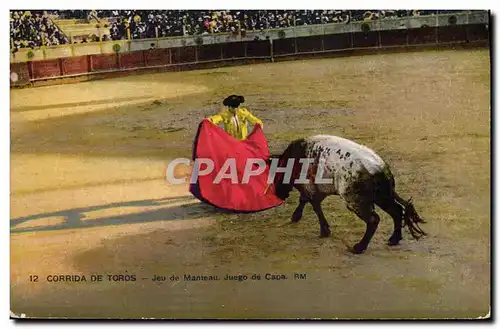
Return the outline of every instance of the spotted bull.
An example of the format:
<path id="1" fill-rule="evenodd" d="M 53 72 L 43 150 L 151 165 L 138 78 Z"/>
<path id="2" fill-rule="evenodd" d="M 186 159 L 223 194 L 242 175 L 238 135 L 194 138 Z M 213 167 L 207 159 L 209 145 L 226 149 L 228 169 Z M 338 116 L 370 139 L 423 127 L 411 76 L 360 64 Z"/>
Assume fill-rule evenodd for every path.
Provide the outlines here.
<path id="1" fill-rule="evenodd" d="M 395 191 L 395 181 L 389 167 L 373 150 L 346 139 L 328 135 L 318 135 L 307 138 L 293 141 L 279 157 L 279 166 L 283 167 L 292 158 L 294 163 L 290 180 L 284 180 L 284 174 L 277 174 L 274 182 L 276 195 L 283 200 L 287 199 L 294 187 L 300 192 L 300 201 L 292 216 L 292 222 L 297 222 L 302 218 L 305 205 L 310 202 L 319 220 L 321 237 L 326 237 L 331 234 L 329 225 L 322 211 L 321 203 L 328 195 L 338 195 L 345 201 L 347 208 L 353 212 L 366 223 L 366 230 L 361 240 L 352 247 L 352 253 L 363 253 L 367 248 L 378 226 L 380 219 L 375 210 L 375 204 L 391 216 L 394 222 L 394 230 L 388 241 L 388 245 L 398 245 L 402 237 L 402 227 L 406 225 L 413 237 L 417 239 L 426 234 L 418 225 L 422 220 L 417 213 L 411 201 L 402 199 Z M 307 171 L 307 181 L 300 181 L 302 169 L 297 160 L 302 158 L 310 158 L 312 162 Z M 315 178 L 321 173 L 323 183 L 319 183 Z"/>

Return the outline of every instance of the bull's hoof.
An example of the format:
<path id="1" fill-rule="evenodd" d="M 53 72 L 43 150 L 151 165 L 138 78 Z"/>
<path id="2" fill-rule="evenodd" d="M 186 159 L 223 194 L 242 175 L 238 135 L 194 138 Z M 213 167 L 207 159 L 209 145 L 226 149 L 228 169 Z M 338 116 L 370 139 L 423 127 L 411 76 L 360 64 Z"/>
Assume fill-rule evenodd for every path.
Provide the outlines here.
<path id="1" fill-rule="evenodd" d="M 320 233 L 320 238 L 325 238 L 330 236 L 331 235 L 331 231 L 327 228 L 326 229 L 322 229 Z"/>
<path id="2" fill-rule="evenodd" d="M 295 211 L 292 215 L 291 223 L 292 221 L 292 223 L 296 223 L 300 221 L 302 218 L 302 213 L 295 213 Z"/>
<path id="3" fill-rule="evenodd" d="M 390 237 L 387 243 L 389 246 L 393 246 L 398 245 L 402 238 L 397 236 L 394 236 L 394 235 Z"/>
<path id="4" fill-rule="evenodd" d="M 387 243 L 390 246 L 394 246 L 399 245 L 400 240 L 393 239 L 389 239 Z"/>
<path id="5" fill-rule="evenodd" d="M 366 246 L 360 244 L 360 243 L 356 243 L 351 249 L 351 252 L 355 254 L 362 254 L 366 250 Z"/>

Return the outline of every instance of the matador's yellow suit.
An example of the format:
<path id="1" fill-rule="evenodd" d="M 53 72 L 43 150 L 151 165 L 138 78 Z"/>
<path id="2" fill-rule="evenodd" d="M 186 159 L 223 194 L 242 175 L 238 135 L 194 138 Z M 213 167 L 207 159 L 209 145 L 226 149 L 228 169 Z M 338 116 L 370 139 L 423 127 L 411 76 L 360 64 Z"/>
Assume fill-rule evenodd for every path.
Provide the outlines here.
<path id="1" fill-rule="evenodd" d="M 226 106 L 223 110 L 216 114 L 209 117 L 208 118 L 212 123 L 217 124 L 221 122 L 224 124 L 224 130 L 235 138 L 242 140 L 246 139 L 248 132 L 247 123 L 263 125 L 262 121 L 253 115 L 245 108 L 239 105 L 244 102 L 243 96 L 231 95 L 224 100 L 223 105 Z"/>

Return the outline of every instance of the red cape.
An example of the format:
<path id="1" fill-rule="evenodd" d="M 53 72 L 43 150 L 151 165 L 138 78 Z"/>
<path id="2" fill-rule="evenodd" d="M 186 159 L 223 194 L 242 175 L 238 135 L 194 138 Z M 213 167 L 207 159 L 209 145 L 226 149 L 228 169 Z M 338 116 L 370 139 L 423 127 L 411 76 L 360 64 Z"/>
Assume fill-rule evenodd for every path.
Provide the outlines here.
<path id="1" fill-rule="evenodd" d="M 246 140 L 239 140 L 226 133 L 223 129 L 207 120 L 203 120 L 200 124 L 195 138 L 193 152 L 193 161 L 197 158 L 207 158 L 214 161 L 214 170 L 208 175 L 200 176 L 195 184 L 190 184 L 190 192 L 200 200 L 220 208 L 237 212 L 257 212 L 281 205 L 283 201 L 274 194 L 274 184 L 266 191 L 269 169 L 269 165 L 260 175 L 251 176 L 247 184 L 241 183 L 247 158 L 268 159 L 270 155 L 267 141 L 260 125 L 256 125 Z M 233 184 L 230 179 L 224 177 L 218 185 L 213 183 L 220 170 L 228 158 L 235 158 L 238 180 L 238 184 Z"/>

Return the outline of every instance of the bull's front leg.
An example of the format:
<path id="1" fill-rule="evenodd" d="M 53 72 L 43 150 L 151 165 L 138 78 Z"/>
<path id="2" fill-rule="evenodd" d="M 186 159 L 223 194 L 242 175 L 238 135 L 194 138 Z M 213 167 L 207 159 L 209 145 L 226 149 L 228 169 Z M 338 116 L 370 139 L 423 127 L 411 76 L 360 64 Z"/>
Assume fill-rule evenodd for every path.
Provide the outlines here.
<path id="1" fill-rule="evenodd" d="M 309 201 L 309 199 L 305 196 L 302 194 L 301 193 L 299 203 L 292 215 L 292 220 L 291 218 L 292 223 L 296 223 L 300 220 L 301 220 L 303 215 L 303 211 L 305 206 Z"/>

